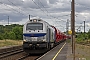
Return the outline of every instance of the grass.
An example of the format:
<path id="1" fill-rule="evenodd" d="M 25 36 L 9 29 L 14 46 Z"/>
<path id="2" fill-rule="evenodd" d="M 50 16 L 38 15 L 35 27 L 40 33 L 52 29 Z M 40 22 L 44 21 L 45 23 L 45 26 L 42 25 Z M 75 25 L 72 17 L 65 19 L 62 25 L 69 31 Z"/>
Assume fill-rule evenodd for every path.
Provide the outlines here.
<path id="1" fill-rule="evenodd" d="M 75 55 L 76 59 L 79 59 L 80 57 L 80 60 L 84 60 L 87 59 L 85 60 L 90 60 L 90 40 L 82 40 L 77 42 L 76 40 L 75 45 Z M 67 41 L 71 46 L 71 44 L 70 40 L 67 40 Z M 72 57 L 72 55 L 69 56 Z M 83 59 L 84 57 L 85 59 Z"/>
<path id="2" fill-rule="evenodd" d="M 0 40 L 0 47 L 9 46 L 18 45 L 22 45 L 22 40 Z"/>
<path id="3" fill-rule="evenodd" d="M 80 58 L 86 58 L 86 60 L 90 60 L 90 46 L 83 45 L 77 44 L 76 45 L 76 56 Z"/>
<path id="4" fill-rule="evenodd" d="M 71 39 L 67 39 L 66 42 L 69 43 L 71 42 Z"/>

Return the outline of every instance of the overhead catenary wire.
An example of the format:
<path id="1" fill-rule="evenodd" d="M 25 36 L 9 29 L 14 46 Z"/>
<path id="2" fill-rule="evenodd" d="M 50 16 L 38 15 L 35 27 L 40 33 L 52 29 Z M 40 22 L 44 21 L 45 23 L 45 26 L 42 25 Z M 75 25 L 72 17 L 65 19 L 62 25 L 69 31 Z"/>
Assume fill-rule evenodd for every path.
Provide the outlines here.
<path id="1" fill-rule="evenodd" d="M 50 15 L 50 13 L 48 13 L 48 10 L 45 9 L 45 11 L 43 9 L 41 9 L 41 7 L 34 0 L 32 0 L 36 6 L 37 5 L 40 8 L 41 11 L 43 11 L 47 16 L 50 16 L 51 18 L 57 19 L 61 21 L 66 22 L 66 21 L 63 21 L 62 19 L 60 19 L 58 17 L 54 17 L 54 16 Z M 45 8 L 44 6 L 40 0 L 38 0 L 41 4 L 44 9 Z M 46 12 L 45 12 L 46 11 Z M 49 15 L 48 15 L 49 14 Z"/>
<path id="2" fill-rule="evenodd" d="M 45 9 L 45 8 L 41 1 L 39 0 L 38 0 L 42 6 L 44 8 L 46 12 L 45 13 L 49 14 L 48 16 L 52 17 L 52 18 L 57 19 L 60 21 L 67 22 L 65 21 L 64 21 L 58 18 L 51 15 L 50 14 L 48 11 L 47 9 Z M 32 0 L 36 6 L 37 5 L 40 9 L 40 10 L 44 12 L 44 10 L 42 9 L 41 8 L 36 2 Z M 69 16 L 70 14 L 66 15 L 62 15 L 65 16 Z M 59 26 L 63 27 L 64 28 L 63 26 L 59 24 Z M 61 15 L 61 17 L 62 17 L 62 16 Z M 57 22 L 57 24 L 58 24 L 58 23 Z M 51 19 L 51 18 L 50 18 L 50 19 Z"/>
<path id="3" fill-rule="evenodd" d="M 12 7 L 11 6 L 4 3 L 2 1 L 1 4 L 3 4 L 11 9 L 25 16 L 26 16 L 23 12 L 28 13 L 24 11 L 20 8 L 17 7 L 17 5 L 14 3 L 12 1 L 8 0 L 10 3 L 13 4 L 14 6 L 17 7 L 17 8 L 20 9 L 20 10 L 17 10 Z M 61 20 L 53 16 L 52 16 L 53 18 L 60 20 Z M 30 15 L 30 16 L 34 16 L 34 15 Z M 45 12 L 44 10 L 42 9 Z M 45 8 L 45 7 L 43 6 Z M 51 17 L 50 17 L 52 19 Z M 43 4 L 42 5 L 43 5 Z M 21 10 L 22 10 L 22 11 Z M 23 11 L 23 12 L 22 12 Z M 49 14 L 49 13 L 48 13 Z M 48 16 L 48 15 L 47 16 Z M 35 16 L 36 17 L 36 16 Z M 65 21 L 64 22 L 65 22 Z"/>
<path id="4" fill-rule="evenodd" d="M 41 1 L 39 0 L 38 0 L 42 6 L 47 12 L 48 13 L 49 13 L 47 9 L 45 9 L 45 8 Z"/>
<path id="5" fill-rule="evenodd" d="M 3 2 L 0 1 L 0 3 L 5 5 L 6 6 L 19 13 L 23 15 L 24 15 L 24 14 L 16 10 L 8 5 L 3 3 Z M 5 10 L 6 10 L 6 9 L 5 8 Z"/>
<path id="6" fill-rule="evenodd" d="M 45 11 L 39 7 L 39 6 L 36 2 L 32 0 L 40 9 L 41 10 L 45 13 Z M 9 0 L 8 0 L 9 2 L 15 6 L 17 5 L 15 4 Z M 45 8 L 43 4 L 42 4 L 40 0 L 38 0 L 44 8 Z M 59 19 L 53 16 L 50 16 L 56 19 L 61 20 L 61 19 Z M 29 16 L 33 16 L 35 17 L 37 16 L 31 15 Z M 24 11 L 21 9 L 24 13 L 25 11 Z M 45 9 L 47 12 L 47 13 L 49 12 Z M 67 16 L 69 15 L 65 15 L 63 16 Z M 48 13 L 47 16 L 49 16 Z M 20 9 L 20 8 L 19 7 L 19 9 Z M 28 12 L 26 12 L 26 13 L 27 13 Z M 51 18 L 50 17 L 50 19 L 51 19 Z M 65 22 L 66 21 L 64 21 L 64 22 Z M 63 21 L 63 20 L 62 20 L 62 21 Z"/>
<path id="7" fill-rule="evenodd" d="M 44 12 L 44 10 L 40 8 L 38 4 L 34 1 L 32 0 L 40 9 Z M 9 2 L 15 6 L 17 5 L 12 2 L 13 1 L 8 0 Z M 41 1 L 39 0 L 38 0 L 43 7 L 45 8 Z M 65 16 L 69 16 L 67 15 L 62 15 Z M 45 9 L 47 12 L 47 13 L 49 12 Z M 54 18 L 56 17 L 50 16 Z M 22 8 L 21 10 L 23 11 Z M 33 16 L 32 14 L 31 16 Z M 19 7 L 19 9 L 20 9 L 20 8 Z M 25 11 L 24 10 L 24 12 L 25 12 Z M 61 15 L 61 17 L 62 17 L 62 16 Z M 57 17 L 57 19 L 58 19 L 58 18 Z"/>
<path id="8" fill-rule="evenodd" d="M 47 13 L 43 11 L 45 10 L 41 9 L 41 8 L 36 2 L 32 0 L 32 1 L 35 5 L 39 7 L 39 9 L 45 13 L 45 14 Z M 48 15 L 47 14 L 47 16 L 48 16 Z"/>
<path id="9" fill-rule="evenodd" d="M 18 6 L 12 2 L 13 1 L 8 0 L 9 2 L 15 6 Z M 26 12 L 20 8 L 19 9 L 21 10 L 29 15 L 29 14 L 30 13 Z M 35 17 L 37 16 L 35 16 L 30 14 L 30 16 Z"/>
<path id="10" fill-rule="evenodd" d="M 59 19 L 57 20 L 65 22 L 67 21 L 63 21 L 63 20 L 53 16 L 49 14 L 49 16 L 55 19 Z M 39 0 L 38 0 L 47 13 L 49 13 L 47 9 L 45 9 L 45 8 L 41 1 Z M 59 16 L 59 17 L 68 16 L 71 14 L 66 14 L 68 15 Z M 59 26 L 63 27 L 64 28 L 63 26 L 59 24 Z M 58 24 L 57 21 L 56 24 Z"/>
<path id="11" fill-rule="evenodd" d="M 38 0 L 47 13 L 49 13 L 47 9 L 45 9 L 45 8 L 41 1 L 39 0 Z M 49 16 L 54 18 L 55 19 L 61 20 L 62 19 L 59 19 L 49 14 Z M 70 15 L 69 13 L 68 15 L 58 16 L 61 17 Z M 61 24 L 60 26 L 64 28 Z M 66 22 L 65 20 L 64 22 Z M 63 21 L 64 20 L 62 20 L 62 21 Z"/>
<path id="12" fill-rule="evenodd" d="M 15 9 L 9 5 L 6 4 L 0 1 L 0 4 L 2 4 L 8 7 L 14 11 L 24 16 L 26 16 L 26 14 L 25 14 L 20 11 Z M 9 0 L 8 1 L 16 7 L 16 5 L 12 2 Z M 37 16 L 31 15 L 29 16 L 35 17 Z M 26 12 L 21 9 L 22 11 L 26 13 Z M 10 11 L 11 10 L 5 9 L 6 10 Z M 20 8 L 19 7 L 19 9 L 20 9 Z"/>

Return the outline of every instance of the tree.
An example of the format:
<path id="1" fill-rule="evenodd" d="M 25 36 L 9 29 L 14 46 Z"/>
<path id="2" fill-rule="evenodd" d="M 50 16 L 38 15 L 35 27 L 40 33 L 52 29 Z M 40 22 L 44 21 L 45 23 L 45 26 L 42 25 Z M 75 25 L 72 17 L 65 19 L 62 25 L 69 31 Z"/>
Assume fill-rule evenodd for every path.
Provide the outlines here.
<path id="1" fill-rule="evenodd" d="M 11 39 L 15 40 L 16 38 L 16 37 L 15 33 L 11 31 L 10 33 L 9 31 L 9 39 Z"/>
<path id="2" fill-rule="evenodd" d="M 12 31 L 13 32 L 15 33 L 15 38 L 18 39 L 22 39 L 22 28 L 17 26 L 13 28 Z"/>
<path id="3" fill-rule="evenodd" d="M 4 25 L 6 26 L 0 25 L 0 40 L 5 39 L 15 39 L 13 40 L 17 39 L 15 40 L 20 40 L 24 37 L 22 35 L 23 31 L 22 33 L 23 29 L 23 25 L 15 24 L 11 24 L 13 25 Z"/>
<path id="4" fill-rule="evenodd" d="M 90 30 L 89 28 L 88 35 L 89 40 L 90 38 Z"/>
<path id="5" fill-rule="evenodd" d="M 9 36 L 8 32 L 5 32 L 4 35 L 3 35 L 5 40 L 9 38 Z"/>
<path id="6" fill-rule="evenodd" d="M 4 35 L 0 34 L 0 40 L 3 40 L 3 36 Z"/>

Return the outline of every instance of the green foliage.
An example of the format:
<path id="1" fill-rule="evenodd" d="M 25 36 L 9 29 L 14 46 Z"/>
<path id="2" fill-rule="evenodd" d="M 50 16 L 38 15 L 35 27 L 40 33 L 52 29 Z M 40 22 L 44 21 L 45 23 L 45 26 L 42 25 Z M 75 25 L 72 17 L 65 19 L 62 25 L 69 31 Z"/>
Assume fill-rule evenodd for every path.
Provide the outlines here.
<path id="1" fill-rule="evenodd" d="M 5 25 L 7 26 L 0 25 L 0 40 L 5 39 L 18 40 L 22 40 L 23 36 L 22 37 L 23 31 L 23 25 L 15 24 L 11 24 L 13 25 Z"/>
<path id="2" fill-rule="evenodd" d="M 82 42 L 83 38 L 83 34 L 79 34 L 76 39 L 77 44 L 78 42 Z"/>
<path id="3" fill-rule="evenodd" d="M 5 32 L 3 36 L 4 36 L 4 39 L 8 39 L 9 37 L 9 36 L 8 32 Z"/>
<path id="4" fill-rule="evenodd" d="M 88 39 L 88 34 L 90 33 L 78 33 L 77 36 L 76 41 L 77 43 L 81 43 L 86 42 L 84 41 Z"/>
<path id="5" fill-rule="evenodd" d="M 12 31 L 13 32 L 15 33 L 15 38 L 18 39 L 22 39 L 22 28 L 17 26 L 13 28 Z"/>
<path id="6" fill-rule="evenodd" d="M 9 39 L 11 39 L 15 40 L 16 39 L 15 34 L 14 32 L 10 31 L 9 34 Z"/>
<path id="7" fill-rule="evenodd" d="M 90 38 L 90 30 L 89 28 L 88 35 L 89 40 Z"/>
<path id="8" fill-rule="evenodd" d="M 0 40 L 3 40 L 3 37 L 1 33 L 0 34 Z"/>

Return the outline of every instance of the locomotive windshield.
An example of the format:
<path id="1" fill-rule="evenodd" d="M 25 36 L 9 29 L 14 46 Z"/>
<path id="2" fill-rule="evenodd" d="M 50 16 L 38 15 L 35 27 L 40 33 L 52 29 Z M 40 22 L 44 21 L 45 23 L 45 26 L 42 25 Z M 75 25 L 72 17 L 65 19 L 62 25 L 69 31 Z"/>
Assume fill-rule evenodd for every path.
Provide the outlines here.
<path id="1" fill-rule="evenodd" d="M 28 23 L 26 27 L 26 30 L 43 30 L 43 24 L 41 23 Z"/>

